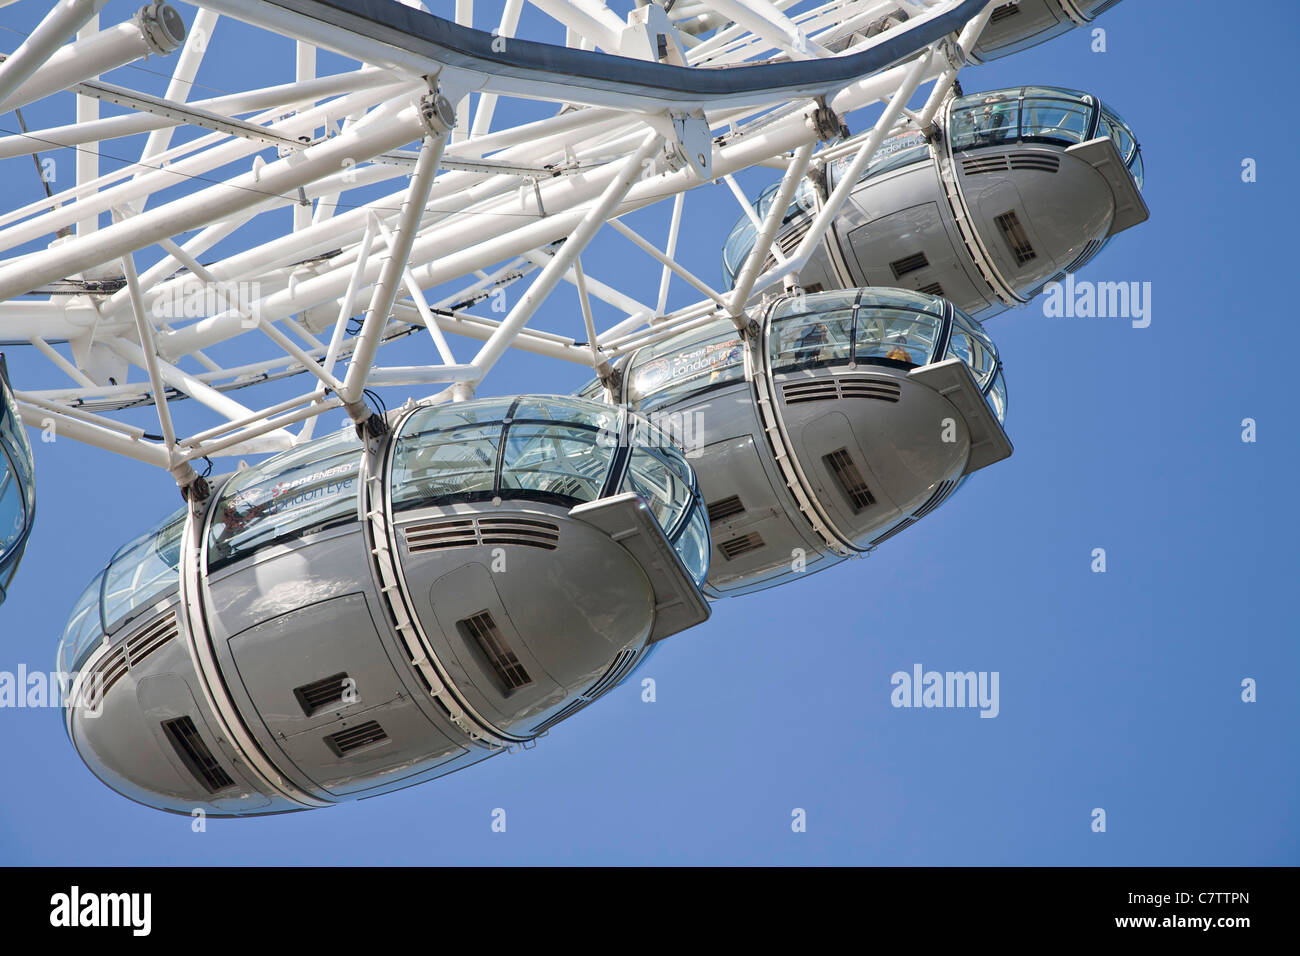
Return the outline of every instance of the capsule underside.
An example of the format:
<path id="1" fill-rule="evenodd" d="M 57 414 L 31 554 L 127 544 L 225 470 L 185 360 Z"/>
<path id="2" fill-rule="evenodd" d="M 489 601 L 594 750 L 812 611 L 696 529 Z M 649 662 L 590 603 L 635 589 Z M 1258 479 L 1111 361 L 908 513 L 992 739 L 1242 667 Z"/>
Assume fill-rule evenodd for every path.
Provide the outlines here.
<path id="1" fill-rule="evenodd" d="M 33 455 L 9 383 L 4 357 L 0 354 L 0 604 L 3 604 L 22 558 L 35 517 L 35 488 Z"/>

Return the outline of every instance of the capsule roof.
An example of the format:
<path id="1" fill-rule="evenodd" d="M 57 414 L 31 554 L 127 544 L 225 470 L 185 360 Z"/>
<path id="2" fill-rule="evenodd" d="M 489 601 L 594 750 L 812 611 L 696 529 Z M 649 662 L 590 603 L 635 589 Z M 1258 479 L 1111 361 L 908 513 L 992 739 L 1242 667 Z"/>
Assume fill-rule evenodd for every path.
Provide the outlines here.
<path id="1" fill-rule="evenodd" d="M 35 490 L 33 457 L 8 380 L 4 358 L 0 355 L 0 605 L 4 602 L 9 585 L 15 575 L 29 537 L 35 514 Z"/>

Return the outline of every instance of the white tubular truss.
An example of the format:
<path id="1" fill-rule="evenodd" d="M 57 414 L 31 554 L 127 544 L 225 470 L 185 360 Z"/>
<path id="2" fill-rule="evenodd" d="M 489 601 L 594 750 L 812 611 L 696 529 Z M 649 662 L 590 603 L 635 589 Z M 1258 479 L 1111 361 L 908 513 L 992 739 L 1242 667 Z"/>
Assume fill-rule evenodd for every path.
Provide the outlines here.
<path id="1" fill-rule="evenodd" d="M 192 481 L 194 459 L 281 451 L 312 437 L 316 416 L 340 408 L 362 422 L 370 386 L 442 385 L 446 397 L 468 397 L 509 349 L 603 370 L 628 351 L 725 316 L 743 327 L 746 302 L 798 270 L 832 221 L 855 177 L 889 130 L 932 120 L 996 3 L 992 0 L 701 0 L 642 4 L 624 20 L 601 0 L 450 0 L 421 6 L 389 0 L 206 0 L 196 7 L 145 0 L 62 0 L 17 42 L 0 63 L 0 110 L 26 104 L 47 123 L 0 131 L 0 168 L 9 180 L 33 179 L 32 157 L 68 148 L 103 163 L 79 162 L 76 184 L 25 191 L 22 203 L 0 210 L 0 332 L 25 422 L 171 471 L 181 485 Z M 759 238 L 731 293 L 715 290 L 678 254 L 679 234 L 691 228 L 687 191 L 761 165 L 785 171 L 777 200 L 756 227 Z M 760 275 L 786 205 L 812 162 L 851 154 L 850 170 L 797 250 Z M 284 57 L 293 82 L 227 92 L 198 85 L 204 61 L 227 55 L 224 33 L 245 35 L 251 25 Z M 537 316 L 554 290 L 570 286 L 571 336 L 537 328 Z M 590 253 L 606 239 L 626 245 L 638 268 L 605 271 Z M 158 435 L 118 421 L 113 413 L 140 405 L 156 405 Z M 187 432 L 172 406 L 187 397 L 216 417 Z M 113 103 L 126 112 L 75 123 L 73 103 Z M 860 132 L 845 142 L 820 143 L 828 119 L 857 122 Z M 663 232 L 649 233 L 626 218 L 651 206 L 662 210 Z M 280 387 L 259 404 L 258 391 L 290 376 L 306 376 L 294 394 Z M 350 59 L 338 72 L 325 71 L 318 49 Z M 649 291 L 623 282 L 623 271 L 654 275 Z M 701 298 L 670 310 L 670 286 Z M 928 83 L 925 105 L 912 113 L 906 103 Z M 148 133 L 144 148 L 128 156 L 129 137 Z M 399 340 L 406 343 L 399 361 L 384 361 Z M 133 63 L 147 55 L 155 83 Z M 505 289 L 526 285 L 504 308 Z M 521 22 L 537 35 L 516 38 Z"/>

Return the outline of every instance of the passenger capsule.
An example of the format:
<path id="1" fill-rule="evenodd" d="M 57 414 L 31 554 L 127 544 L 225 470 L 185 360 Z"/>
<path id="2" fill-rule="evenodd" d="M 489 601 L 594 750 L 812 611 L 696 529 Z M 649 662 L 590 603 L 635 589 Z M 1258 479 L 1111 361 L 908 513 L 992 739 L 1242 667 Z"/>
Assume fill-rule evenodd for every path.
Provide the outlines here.
<path id="1" fill-rule="evenodd" d="M 33 456 L 9 382 L 4 357 L 0 354 L 0 606 L 4 602 L 23 555 L 35 517 L 35 492 Z"/>
<path id="2" fill-rule="evenodd" d="M 1025 50 L 1076 28 L 1088 25 L 1104 12 L 1117 4 L 1120 0 L 1015 0 L 995 7 L 972 53 L 971 59 L 981 63 L 997 59 Z"/>
<path id="3" fill-rule="evenodd" d="M 256 815 L 319 807 L 426 782 L 532 740 L 620 683 L 660 640 L 708 618 L 708 605 L 698 589 L 708 571 L 709 533 L 693 470 L 673 444 L 642 419 L 616 408 L 570 398 L 529 396 L 405 408 L 386 435 L 363 445 L 350 429 L 302 446 L 230 476 L 207 498 L 124 546 L 78 601 L 59 648 L 59 671 L 75 675 L 64 714 L 71 741 L 91 770 L 113 789 L 143 804 L 184 814 Z"/>
<path id="4" fill-rule="evenodd" d="M 865 286 L 902 287 L 944 297 L 962 311 L 981 319 L 1034 298 L 1046 285 L 1082 268 L 1118 233 L 1150 218 L 1141 193 L 1143 167 L 1140 147 L 1130 128 L 1112 109 L 1087 93 L 1047 87 L 1023 87 L 950 99 L 940 115 L 942 134 L 929 142 L 918 132 L 897 133 L 875 154 L 797 280 L 805 292 Z M 793 253 L 849 164 L 843 157 L 813 173 L 790 204 L 773 245 L 785 255 Z M 734 227 L 724 247 L 724 280 L 730 289 L 757 237 L 752 218 L 745 215 Z M 776 184 L 760 195 L 754 206 L 761 218 L 775 197 Z M 775 256 L 768 254 L 764 270 L 776 265 Z"/>
<path id="5" fill-rule="evenodd" d="M 614 397 L 683 441 L 705 497 L 714 547 L 706 592 L 712 597 L 745 593 L 793 580 L 874 548 L 939 507 L 970 473 L 1008 457 L 1013 451 L 1003 427 L 1008 396 L 997 350 L 978 323 L 937 296 L 904 290 L 866 289 L 779 296 L 753 311 L 749 331 L 742 335 L 728 319 L 643 347 L 618 368 Z M 597 395 L 601 383 L 591 383 L 582 394 Z"/>

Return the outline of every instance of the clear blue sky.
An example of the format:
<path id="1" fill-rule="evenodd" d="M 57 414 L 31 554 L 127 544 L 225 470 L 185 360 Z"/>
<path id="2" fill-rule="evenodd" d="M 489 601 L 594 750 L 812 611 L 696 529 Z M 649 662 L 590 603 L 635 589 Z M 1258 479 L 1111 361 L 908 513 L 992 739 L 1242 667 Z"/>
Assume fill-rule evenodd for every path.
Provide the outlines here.
<path id="1" fill-rule="evenodd" d="M 1094 55 L 1084 31 L 963 75 L 967 91 L 1030 83 L 1092 90 L 1117 107 L 1143 143 L 1152 221 L 1121 236 L 1079 279 L 1152 282 L 1154 319 L 1146 330 L 1117 319 L 1046 319 L 1037 305 L 988 323 L 1006 361 L 1014 457 L 977 475 L 956 498 L 869 557 L 782 588 L 717 604 L 709 623 L 670 639 L 638 678 L 556 729 L 535 749 L 380 799 L 279 818 L 209 822 L 206 834 L 192 834 L 188 820 L 137 807 L 96 782 L 69 746 L 57 711 L 0 710 L 0 863 L 61 864 L 643 863 L 1088 864 L 1294 864 L 1300 861 L 1296 743 L 1298 720 L 1294 477 L 1299 463 L 1293 407 L 1297 326 L 1284 297 L 1296 265 L 1294 77 L 1260 42 L 1300 31 L 1295 5 L 1275 0 L 1236 14 L 1208 2 L 1127 2 L 1104 16 L 1109 52 Z M 66 440 L 43 445 L 34 433 L 39 485 L 38 525 L 9 601 L 0 611 L 0 670 L 48 669 L 71 602 L 117 546 L 179 503 L 167 475 Z M 928 669 L 1000 672 L 1000 716 L 988 721 L 970 710 L 903 710 L 890 707 L 890 674 L 919 662 Z M 691 193 L 683 242 L 695 272 L 718 279 L 720 245 L 737 211 L 724 186 Z M 480 393 L 572 390 L 585 379 L 580 369 L 526 356 L 508 359 Z M 245 44 L 241 62 L 208 58 L 200 82 L 227 91 L 284 66 Z M 36 174 L 12 161 L 0 186 L 0 210 L 36 198 Z M 576 299 L 569 291 L 547 303 L 543 324 L 578 334 Z M 635 267 L 657 284 L 658 268 L 611 252 L 588 263 L 593 275 Z M 28 31 L 42 11 L 31 1 L 0 10 L 0 25 Z M 40 384 L 17 348 L 9 363 L 18 387 Z M 657 680 L 657 703 L 640 701 L 639 677 Z M 1090 573 L 1091 550 L 1107 549 L 1108 573 Z M 1242 158 L 1257 159 L 1259 182 L 1241 182 Z M 1241 442 L 1241 420 L 1258 420 L 1258 443 Z M 1258 681 L 1258 703 L 1241 702 L 1241 680 Z M 1090 831 L 1092 808 L 1106 808 L 1107 833 Z M 794 807 L 807 810 L 807 833 L 790 832 Z M 507 833 L 490 832 L 491 812 L 507 810 Z M 663 211 L 640 221 L 661 242 Z M 759 171 L 743 181 L 756 189 L 775 174 Z M 149 85 L 139 71 L 120 72 L 120 81 Z"/>

